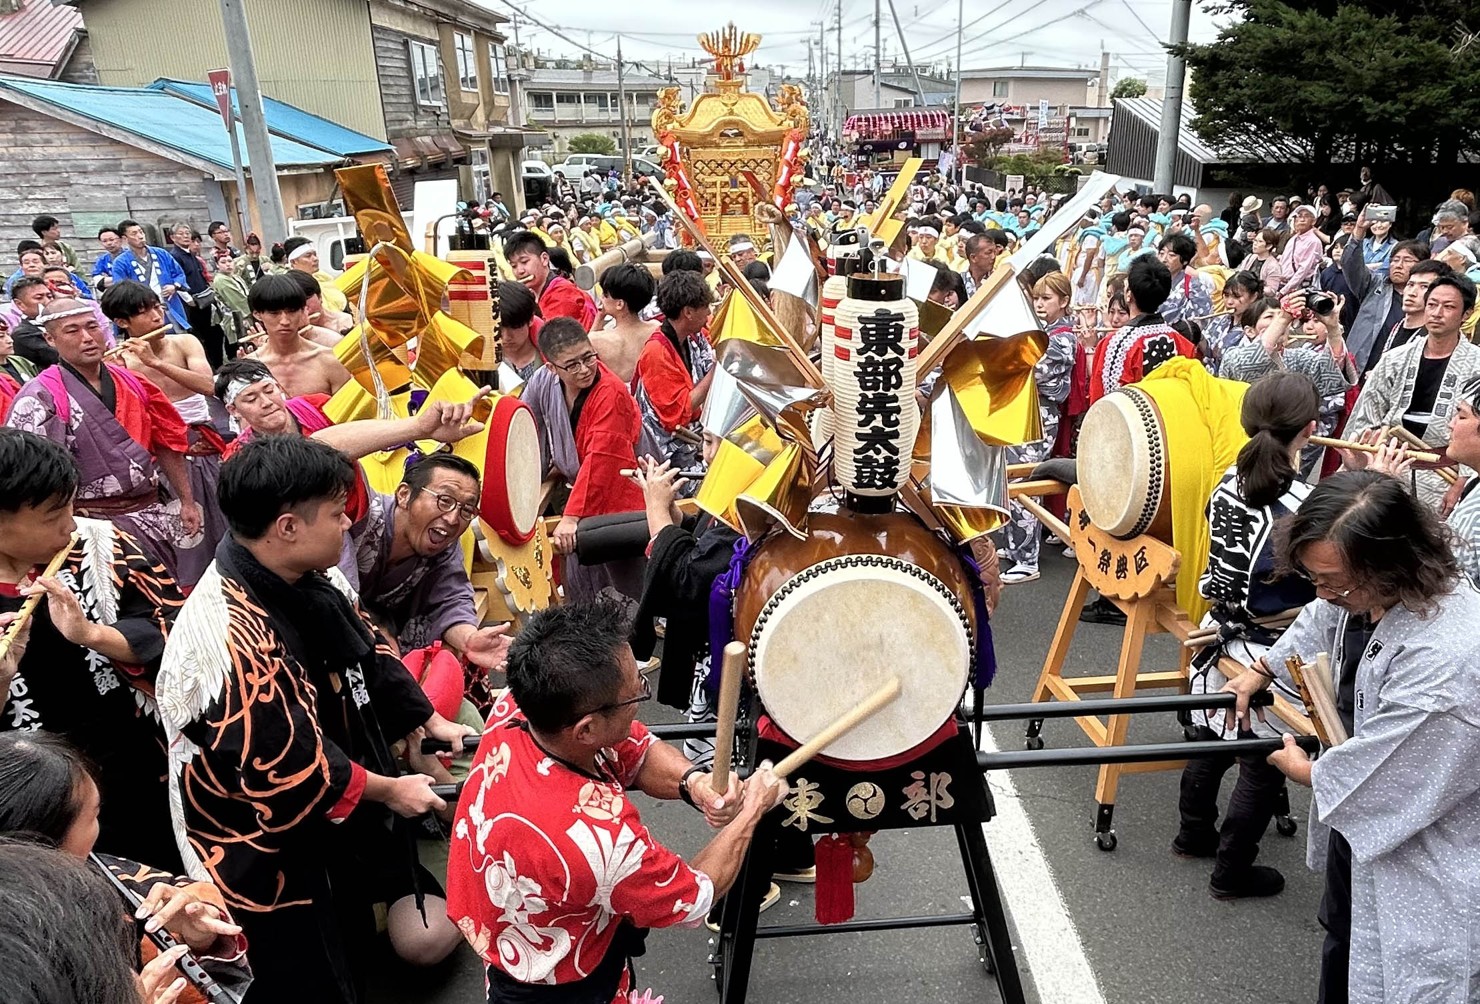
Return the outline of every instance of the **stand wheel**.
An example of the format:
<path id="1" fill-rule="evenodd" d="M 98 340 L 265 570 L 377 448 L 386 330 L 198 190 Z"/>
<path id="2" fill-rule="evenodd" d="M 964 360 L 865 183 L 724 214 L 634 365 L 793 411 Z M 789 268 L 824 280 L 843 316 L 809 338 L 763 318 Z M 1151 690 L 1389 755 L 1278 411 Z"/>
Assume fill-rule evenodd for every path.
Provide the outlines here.
<path id="1" fill-rule="evenodd" d="M 1111 852 L 1115 850 L 1117 845 L 1117 839 L 1114 831 L 1105 831 L 1095 833 L 1095 841 L 1097 848 L 1103 852 Z"/>
<path id="2" fill-rule="evenodd" d="M 972 927 L 974 938 L 978 947 L 979 960 L 985 972 L 989 976 L 995 977 L 996 971 L 987 943 L 987 939 L 984 925 L 977 924 Z"/>
<path id="3" fill-rule="evenodd" d="M 1295 819 L 1289 815 L 1277 817 L 1276 822 L 1276 830 L 1282 836 L 1287 837 L 1291 837 L 1295 835 L 1298 829 L 1298 825 Z"/>
<path id="4" fill-rule="evenodd" d="M 1032 751 L 1038 751 L 1044 749 L 1044 739 L 1040 736 L 1036 735 L 1025 738 L 1024 745 L 1025 749 Z"/>

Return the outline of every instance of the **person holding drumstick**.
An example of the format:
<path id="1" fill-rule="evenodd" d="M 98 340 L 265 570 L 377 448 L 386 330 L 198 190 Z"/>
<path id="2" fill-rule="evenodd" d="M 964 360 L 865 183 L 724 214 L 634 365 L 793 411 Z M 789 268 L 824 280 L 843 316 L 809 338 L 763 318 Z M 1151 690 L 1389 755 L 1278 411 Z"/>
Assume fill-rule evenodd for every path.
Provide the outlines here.
<path id="1" fill-rule="evenodd" d="M 704 769 L 692 766 L 678 749 L 656 740 L 636 718 L 637 706 L 653 697 L 627 642 L 630 626 L 618 607 L 608 603 L 569 603 L 534 613 L 510 648 L 507 674 L 511 694 L 496 705 L 458 804 L 448 868 L 448 912 L 487 967 L 489 1004 L 517 1001 L 574 1002 L 626 1000 L 631 987 L 630 958 L 641 953 L 647 927 L 700 925 L 716 899 L 732 887 L 759 820 L 784 796 L 787 787 L 764 765 L 743 784 L 731 773 L 725 792 L 716 794 Z M 701 810 L 719 833 L 687 862 L 647 830 L 628 791 L 634 788 L 658 799 L 682 798 Z"/>

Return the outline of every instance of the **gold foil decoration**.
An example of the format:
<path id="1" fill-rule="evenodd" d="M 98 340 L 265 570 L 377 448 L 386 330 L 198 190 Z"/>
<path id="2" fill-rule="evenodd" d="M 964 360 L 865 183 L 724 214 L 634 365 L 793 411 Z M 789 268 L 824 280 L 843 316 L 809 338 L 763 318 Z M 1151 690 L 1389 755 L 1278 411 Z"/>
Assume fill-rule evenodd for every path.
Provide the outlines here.
<path id="1" fill-rule="evenodd" d="M 412 373 L 405 344 L 392 346 L 373 334 L 368 339 L 363 337 L 362 325 L 356 325 L 334 348 L 335 356 L 361 386 L 373 397 L 375 389 L 370 373 L 370 364 L 364 356 L 364 346 L 368 342 L 375 365 L 387 390 L 392 393 L 403 390 L 411 383 Z"/>
<path id="2" fill-rule="evenodd" d="M 1043 433 L 1033 368 L 1047 349 L 1047 336 L 1040 330 L 1005 338 L 978 338 L 958 344 L 946 357 L 936 394 L 946 387 L 953 391 L 960 408 L 981 440 L 990 445 L 1015 445 L 1042 439 Z"/>
<path id="3" fill-rule="evenodd" d="M 815 494 L 814 479 L 815 457 L 809 457 L 809 444 L 792 441 L 784 444 L 781 451 L 735 501 L 734 508 L 740 530 L 753 542 L 765 534 L 773 523 L 779 523 L 789 534 L 805 540 L 806 513 Z"/>
<path id="4" fill-rule="evenodd" d="M 381 242 L 393 243 L 408 253 L 416 248 L 403 218 L 396 198 L 381 163 L 338 169 L 334 172 L 343 194 L 347 213 L 355 217 L 358 228 L 368 247 Z"/>
<path id="5" fill-rule="evenodd" d="M 418 341 L 414 379 L 417 384 L 430 390 L 449 372 L 456 372 L 460 358 L 466 353 L 476 355 L 483 351 L 484 336 L 439 310 L 424 329 Z"/>

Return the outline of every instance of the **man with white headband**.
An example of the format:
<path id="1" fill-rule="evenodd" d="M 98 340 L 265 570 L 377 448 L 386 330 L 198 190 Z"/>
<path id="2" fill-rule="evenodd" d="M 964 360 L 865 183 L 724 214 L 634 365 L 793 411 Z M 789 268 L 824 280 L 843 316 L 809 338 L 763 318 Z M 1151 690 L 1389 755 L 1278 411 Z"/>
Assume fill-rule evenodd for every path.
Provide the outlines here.
<path id="1" fill-rule="evenodd" d="M 757 260 L 758 256 L 757 249 L 750 237 L 742 234 L 733 236 L 730 240 L 728 248 L 729 257 L 735 266 L 742 270 L 750 263 Z"/>
<path id="2" fill-rule="evenodd" d="M 189 448 L 186 425 L 159 387 L 122 366 L 105 362 L 103 332 L 90 304 L 74 299 L 54 300 L 38 318 L 60 360 L 25 385 L 15 399 L 6 424 L 40 435 L 67 448 L 77 462 L 81 478 L 75 508 L 79 515 L 110 520 L 133 536 L 187 588 L 194 583 L 180 576 L 181 568 L 193 564 L 184 553 L 203 544 L 202 513 L 195 499 L 184 456 Z M 171 502 L 161 502 L 160 487 L 171 489 Z"/>
<path id="3" fill-rule="evenodd" d="M 588 263 L 601 253 L 599 234 L 595 231 L 594 222 L 590 215 L 581 215 L 577 220 L 576 226 L 569 234 L 570 248 L 577 263 Z"/>
<path id="4" fill-rule="evenodd" d="M 312 276 L 319 282 L 323 301 L 328 310 L 336 314 L 342 314 L 349 311 L 348 297 L 335 285 L 333 277 L 321 271 L 319 256 L 316 246 L 306 238 L 301 236 L 288 238 L 283 244 L 289 268 L 302 271 Z"/>
<path id="5" fill-rule="evenodd" d="M 941 222 L 937 217 L 924 217 L 914 231 L 915 245 L 909 252 L 908 257 L 921 261 L 936 262 L 946 267 L 950 266 L 949 254 L 940 246 Z"/>

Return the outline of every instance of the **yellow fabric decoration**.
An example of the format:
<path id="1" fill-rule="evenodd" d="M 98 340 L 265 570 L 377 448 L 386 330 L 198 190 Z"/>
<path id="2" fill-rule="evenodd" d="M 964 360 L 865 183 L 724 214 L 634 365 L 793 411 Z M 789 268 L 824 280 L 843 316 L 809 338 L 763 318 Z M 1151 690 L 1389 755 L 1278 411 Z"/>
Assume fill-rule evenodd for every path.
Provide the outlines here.
<path id="1" fill-rule="evenodd" d="M 1209 558 L 1210 532 L 1206 511 L 1211 494 L 1248 438 L 1240 422 L 1242 401 L 1248 384 L 1212 377 L 1198 361 L 1177 356 L 1159 366 L 1134 386 L 1149 395 L 1156 403 L 1166 435 L 1171 491 L 1173 547 L 1182 555 L 1176 583 L 1177 602 L 1195 624 L 1212 606 L 1198 591 L 1198 582 Z"/>

